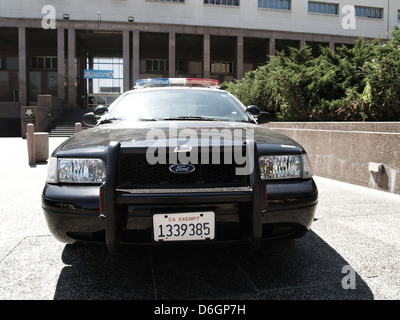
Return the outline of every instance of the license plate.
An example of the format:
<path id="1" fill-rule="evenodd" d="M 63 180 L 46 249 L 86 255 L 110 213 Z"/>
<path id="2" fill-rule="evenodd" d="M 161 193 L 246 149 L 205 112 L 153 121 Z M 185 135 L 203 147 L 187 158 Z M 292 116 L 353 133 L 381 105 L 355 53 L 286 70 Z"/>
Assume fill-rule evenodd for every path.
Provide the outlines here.
<path id="1" fill-rule="evenodd" d="M 176 241 L 199 240 L 212 240 L 215 236 L 215 212 L 190 212 L 188 213 L 166 213 L 153 215 L 153 225 L 154 241 Z"/>

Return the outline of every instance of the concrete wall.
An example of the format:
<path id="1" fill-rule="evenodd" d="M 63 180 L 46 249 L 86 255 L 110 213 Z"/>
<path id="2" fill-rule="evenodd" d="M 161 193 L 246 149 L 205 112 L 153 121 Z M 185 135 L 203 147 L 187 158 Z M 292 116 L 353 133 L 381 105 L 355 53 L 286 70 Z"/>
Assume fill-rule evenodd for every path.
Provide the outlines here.
<path id="1" fill-rule="evenodd" d="M 20 127 L 20 108 L 18 102 L 0 102 L 0 137 L 7 137 L 18 136 L 21 134 Z"/>
<path id="2" fill-rule="evenodd" d="M 310 159 L 313 172 L 316 175 L 399 194 L 400 194 L 400 122 L 373 122 L 369 123 L 355 122 L 277 122 L 263 125 L 280 132 L 294 139 L 306 149 Z M 379 172 L 371 171 L 377 169 L 370 163 L 377 163 L 382 165 Z"/>
<path id="3" fill-rule="evenodd" d="M 397 24 L 397 11 L 400 7 L 399 0 L 346 0 L 326 1 L 339 4 L 339 15 L 308 14 L 308 0 L 293 0 L 291 10 L 281 10 L 259 9 L 257 0 L 242 0 L 239 7 L 216 5 L 205 5 L 202 0 L 187 0 L 183 3 L 145 0 L 101 0 L 83 1 L 73 0 L 69 1 L 59 0 L 48 1 L 48 0 L 27 1 L 19 0 L 1 0 L 0 5 L 0 16 L 14 18 L 42 18 L 46 15 L 41 12 L 43 6 L 51 4 L 56 10 L 56 18 L 62 20 L 63 14 L 69 14 L 71 20 L 97 21 L 99 11 L 102 21 L 127 22 L 128 16 L 133 16 L 135 23 L 153 23 L 223 27 L 296 32 L 313 33 L 359 37 L 360 36 L 375 38 L 382 34 L 383 36 Z M 342 8 L 346 5 L 355 5 L 382 8 L 385 16 L 381 19 L 357 19 L 356 29 L 343 29 L 342 20 L 348 13 L 342 13 Z"/>
<path id="4" fill-rule="evenodd" d="M 19 118 L 20 116 L 19 102 L 1 102 L 0 100 L 0 118 Z"/>
<path id="5" fill-rule="evenodd" d="M 55 96 L 49 95 L 38 95 L 38 101 L 37 106 L 21 106 L 20 124 L 21 126 L 21 136 L 24 140 L 26 138 L 27 128 L 27 124 L 31 123 L 35 125 L 34 130 L 35 132 L 39 132 L 48 131 L 52 123 L 52 120 L 58 116 L 60 111 L 57 107 L 57 100 Z"/>

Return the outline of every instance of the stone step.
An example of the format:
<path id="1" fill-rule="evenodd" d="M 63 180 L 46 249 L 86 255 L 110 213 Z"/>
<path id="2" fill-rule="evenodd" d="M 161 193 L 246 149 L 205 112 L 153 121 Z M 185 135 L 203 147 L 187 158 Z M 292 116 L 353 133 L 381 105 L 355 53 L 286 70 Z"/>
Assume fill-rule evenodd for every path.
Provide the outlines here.
<path id="1" fill-rule="evenodd" d="M 53 128 L 51 128 L 49 136 L 52 137 L 69 137 L 75 134 L 75 123 L 80 122 L 82 125 L 82 130 L 89 128 L 84 125 L 82 119 L 84 113 L 93 111 L 89 109 L 75 109 L 73 110 L 66 111 L 64 115 L 53 125 Z"/>
<path id="2" fill-rule="evenodd" d="M 65 128 L 61 129 L 57 128 L 52 129 L 49 134 L 50 137 L 70 137 L 75 134 L 75 129 L 74 127 L 72 128 Z"/>

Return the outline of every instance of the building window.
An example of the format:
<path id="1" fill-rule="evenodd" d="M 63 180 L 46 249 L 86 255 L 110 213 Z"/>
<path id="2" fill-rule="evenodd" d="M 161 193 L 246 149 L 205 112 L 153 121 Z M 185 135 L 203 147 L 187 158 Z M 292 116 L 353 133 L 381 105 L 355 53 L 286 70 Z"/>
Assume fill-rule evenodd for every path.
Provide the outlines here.
<path id="1" fill-rule="evenodd" d="M 176 59 L 176 72 L 181 73 L 186 73 L 186 61 L 183 59 Z"/>
<path id="2" fill-rule="evenodd" d="M 240 0 L 204 0 L 204 4 L 216 5 L 233 6 L 240 6 Z"/>
<path id="3" fill-rule="evenodd" d="M 308 4 L 308 12 L 311 13 L 329 14 L 336 15 L 338 14 L 338 4 L 329 3 L 325 3 L 319 2 L 309 1 Z"/>
<path id="4" fill-rule="evenodd" d="M 148 0 L 146 1 L 155 2 L 170 2 L 179 3 L 183 3 L 186 1 L 184 0 Z"/>
<path id="5" fill-rule="evenodd" d="M 258 8 L 276 9 L 279 10 L 291 10 L 291 0 L 258 0 Z"/>
<path id="6" fill-rule="evenodd" d="M 163 72 L 168 71 L 168 60 L 166 59 L 147 59 L 146 62 L 146 72 Z"/>
<path id="7" fill-rule="evenodd" d="M 398 10 L 398 21 L 400 21 L 400 10 Z"/>
<path id="8" fill-rule="evenodd" d="M 57 69 L 57 57 L 49 56 L 31 56 L 30 59 L 30 68 L 33 69 L 41 69 L 50 70 Z"/>
<path id="9" fill-rule="evenodd" d="M 357 17 L 367 18 L 376 19 L 382 19 L 383 17 L 383 8 L 379 8 L 365 7 L 356 6 L 355 9 L 356 12 L 355 13 Z"/>
<path id="10" fill-rule="evenodd" d="M 211 61 L 211 73 L 230 74 L 234 73 L 235 71 L 234 66 L 235 68 L 235 63 L 230 61 Z"/>
<path id="11" fill-rule="evenodd" d="M 121 93 L 123 86 L 123 59 L 119 57 L 93 57 L 92 67 L 87 58 L 86 62 L 86 68 L 96 70 L 113 70 L 113 79 L 92 79 L 92 93 Z M 108 101 L 106 104 L 109 105 Z"/>

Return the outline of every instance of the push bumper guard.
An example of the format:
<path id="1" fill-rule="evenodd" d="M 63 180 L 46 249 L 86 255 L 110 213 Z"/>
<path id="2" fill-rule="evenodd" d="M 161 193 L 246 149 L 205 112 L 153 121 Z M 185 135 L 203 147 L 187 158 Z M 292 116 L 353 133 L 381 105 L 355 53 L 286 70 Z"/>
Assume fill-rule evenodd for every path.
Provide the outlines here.
<path id="1" fill-rule="evenodd" d="M 100 188 L 100 215 L 105 218 L 106 243 L 110 254 L 118 254 L 119 232 L 117 224 L 116 205 L 119 204 L 142 203 L 150 203 L 155 200 L 165 203 L 172 202 L 176 203 L 176 193 L 138 194 L 130 194 L 126 190 L 122 195 L 116 188 L 116 176 L 117 164 L 120 146 L 120 142 L 111 142 L 108 148 L 108 152 L 106 168 L 106 180 Z M 251 184 L 250 188 L 245 188 L 232 192 L 228 191 L 218 192 L 207 192 L 206 198 L 204 192 L 190 192 L 190 197 L 183 197 L 182 202 L 192 201 L 198 203 L 198 202 L 207 201 L 206 203 L 232 201 L 244 201 L 252 202 L 251 231 L 251 249 L 256 250 L 259 248 L 262 236 L 262 212 L 266 207 L 266 185 L 260 178 L 259 169 L 258 165 L 254 165 L 250 178 Z M 252 161 L 256 164 L 257 147 L 254 143 L 254 152 Z"/>

